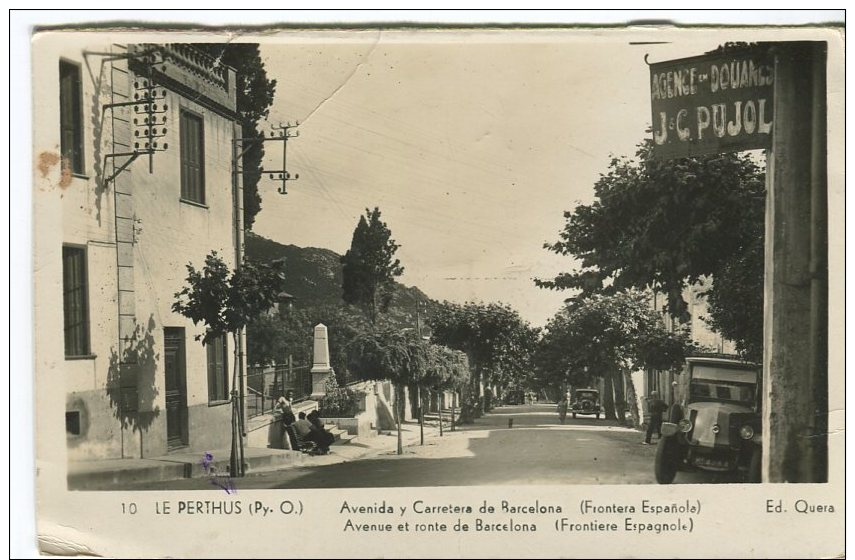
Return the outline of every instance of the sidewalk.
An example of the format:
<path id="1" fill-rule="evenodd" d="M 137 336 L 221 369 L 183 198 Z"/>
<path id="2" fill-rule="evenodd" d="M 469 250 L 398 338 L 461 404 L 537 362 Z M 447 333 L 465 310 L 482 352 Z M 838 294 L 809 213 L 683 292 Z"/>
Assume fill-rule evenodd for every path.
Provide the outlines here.
<path id="1" fill-rule="evenodd" d="M 229 463 L 230 449 L 220 449 L 207 452 L 213 457 L 207 462 L 204 453 L 174 453 L 160 457 L 141 459 L 116 459 L 74 462 L 68 464 L 68 490 L 119 490 L 135 484 L 203 477 L 212 472 L 225 475 Z M 397 445 L 397 432 L 393 430 L 361 439 L 352 439 L 348 443 L 338 442 L 331 447 L 329 454 L 312 456 L 298 451 L 264 448 L 244 448 L 244 455 L 248 476 L 259 473 L 288 468 L 322 466 L 348 462 L 390 451 L 395 452 Z M 402 442 L 404 446 L 418 444 L 420 437 L 418 422 L 402 424 Z M 426 423 L 424 431 L 426 439 L 439 433 L 438 426 Z"/>

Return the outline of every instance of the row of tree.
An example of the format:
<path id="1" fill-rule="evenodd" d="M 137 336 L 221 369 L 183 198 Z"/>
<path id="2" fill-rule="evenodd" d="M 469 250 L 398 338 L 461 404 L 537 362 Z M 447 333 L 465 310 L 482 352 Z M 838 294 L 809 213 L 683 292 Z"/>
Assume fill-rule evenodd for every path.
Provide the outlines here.
<path id="1" fill-rule="evenodd" d="M 632 373 L 643 369 L 666 370 L 680 367 L 686 355 L 696 349 L 685 330 L 670 331 L 665 328 L 661 315 L 651 307 L 649 294 L 638 290 L 629 290 L 610 295 L 596 294 L 586 298 L 572 300 L 549 321 L 538 344 L 535 354 L 535 367 L 539 384 L 562 392 L 569 387 L 592 387 L 599 379 L 604 383 L 603 401 L 606 417 L 623 423 L 628 408 L 635 426 L 640 426 L 641 421 Z"/>
<path id="2" fill-rule="evenodd" d="M 462 392 L 464 413 L 461 420 L 468 422 L 493 404 L 489 396 L 499 400 L 510 390 L 550 388 L 555 396 L 569 387 L 586 387 L 602 379 L 607 417 L 623 421 L 628 409 L 637 425 L 640 421 L 631 373 L 640 369 L 671 369 L 679 366 L 687 353 L 695 350 L 684 330 L 668 331 L 659 313 L 650 306 L 649 291 L 625 290 L 608 294 L 596 293 L 571 300 L 542 330 L 533 328 L 510 306 L 497 303 L 436 303 L 426 318 L 431 343 L 463 353 L 471 373 L 467 382 L 454 384 Z M 355 229 L 350 250 L 343 257 L 342 300 L 351 304 L 319 309 L 293 310 L 278 317 L 262 317 L 254 324 L 250 344 L 250 356 L 284 355 L 285 350 L 296 355 L 308 354 L 312 342 L 306 335 L 318 321 L 330 325 L 330 348 L 334 368 L 347 379 L 348 373 L 362 379 L 393 379 L 399 392 L 408 386 L 417 401 L 433 368 L 442 371 L 444 366 L 425 360 L 429 352 L 420 346 L 427 343 L 414 333 L 411 325 L 392 322 L 385 317 L 392 303 L 392 285 L 403 270 L 395 254 L 398 248 L 377 207 L 361 217 Z M 382 368 L 378 356 L 386 356 Z"/>
<path id="3" fill-rule="evenodd" d="M 398 440 L 398 454 L 402 453 L 401 423 L 404 415 L 405 387 L 415 387 L 419 396 L 420 424 L 424 424 L 423 413 L 427 398 L 431 393 L 439 395 L 439 409 L 442 414 L 442 394 L 447 391 L 457 391 L 466 385 L 469 379 L 469 365 L 465 354 L 447 347 L 431 343 L 418 336 L 414 331 L 398 331 L 390 330 L 362 332 L 347 345 L 348 367 L 359 377 L 366 380 L 389 380 L 395 390 L 394 409 Z"/>
<path id="4" fill-rule="evenodd" d="M 705 291 L 709 313 L 705 319 L 713 329 L 736 343 L 738 351 L 748 360 L 762 360 L 764 249 L 765 171 L 753 153 L 727 153 L 665 161 L 653 158 L 652 139 L 639 144 L 635 157 L 612 158 L 608 171 L 594 184 L 595 200 L 589 205 L 580 204 L 565 213 L 566 222 L 557 242 L 544 245 L 548 250 L 575 258 L 577 269 L 536 283 L 543 288 L 573 290 L 582 298 L 595 294 L 617 294 L 629 289 L 651 290 L 667 297 L 667 312 L 677 320 L 687 320 L 687 304 L 683 296 L 687 287 L 711 278 L 711 287 Z"/>

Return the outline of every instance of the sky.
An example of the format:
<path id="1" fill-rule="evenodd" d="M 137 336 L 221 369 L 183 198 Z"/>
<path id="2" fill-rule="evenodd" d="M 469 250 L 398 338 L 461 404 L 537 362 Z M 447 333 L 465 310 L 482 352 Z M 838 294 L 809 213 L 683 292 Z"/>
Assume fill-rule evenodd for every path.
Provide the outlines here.
<path id="1" fill-rule="evenodd" d="M 534 286 L 533 278 L 549 278 L 574 268 L 574 259 L 544 250 L 543 243 L 556 241 L 565 221 L 563 213 L 593 200 L 593 186 L 613 155 L 632 155 L 650 123 L 649 72 L 644 57 L 653 62 L 702 54 L 723 42 L 722 33 L 596 31 L 460 32 L 369 31 L 297 33 L 261 48 L 269 77 L 277 79 L 276 94 L 267 125 L 299 121 L 299 137 L 288 143 L 287 168 L 300 179 L 288 184 L 288 195 L 278 195 L 274 181 L 261 180 L 262 207 L 253 231 L 282 243 L 327 248 L 343 254 L 349 248 L 354 227 L 366 208 L 378 207 L 400 249 L 396 252 L 405 270 L 400 282 L 417 286 L 435 300 L 507 302 L 536 327 L 544 324 L 573 293 L 544 290 Z M 282 168 L 279 144 L 268 146 L 268 168 Z M 732 39 L 750 40 L 743 32 Z M 630 44 L 641 41 L 666 44 Z"/>

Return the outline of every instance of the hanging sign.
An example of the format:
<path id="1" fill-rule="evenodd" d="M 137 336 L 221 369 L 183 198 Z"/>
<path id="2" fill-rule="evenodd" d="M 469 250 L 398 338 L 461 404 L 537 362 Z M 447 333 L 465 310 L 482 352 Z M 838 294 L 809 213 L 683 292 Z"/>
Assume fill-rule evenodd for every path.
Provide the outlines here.
<path id="1" fill-rule="evenodd" d="M 764 46 L 753 49 L 714 54 L 650 64 L 650 75 L 654 156 L 660 159 L 668 159 L 718 153 L 771 147 L 773 120 L 772 96 L 774 79 L 773 59 Z"/>

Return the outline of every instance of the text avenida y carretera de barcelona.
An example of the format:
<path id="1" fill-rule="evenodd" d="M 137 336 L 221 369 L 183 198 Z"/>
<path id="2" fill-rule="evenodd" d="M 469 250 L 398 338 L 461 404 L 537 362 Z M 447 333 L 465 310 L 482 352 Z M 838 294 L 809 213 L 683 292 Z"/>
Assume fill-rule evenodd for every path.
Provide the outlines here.
<path id="1" fill-rule="evenodd" d="M 696 500 L 692 501 L 661 503 L 645 499 L 638 503 L 614 504 L 599 504 L 587 499 L 580 501 L 578 515 L 568 507 L 539 500 L 523 503 L 516 503 L 506 500 L 491 502 L 484 500 L 477 504 L 463 503 L 434 503 L 419 499 L 407 504 L 397 504 L 383 500 L 370 503 L 342 502 L 339 513 L 343 518 L 343 532 L 411 532 L 420 533 L 443 532 L 532 532 L 551 530 L 560 532 L 625 531 L 636 533 L 657 533 L 678 531 L 691 532 L 694 528 L 694 517 L 701 513 L 701 503 Z"/>

